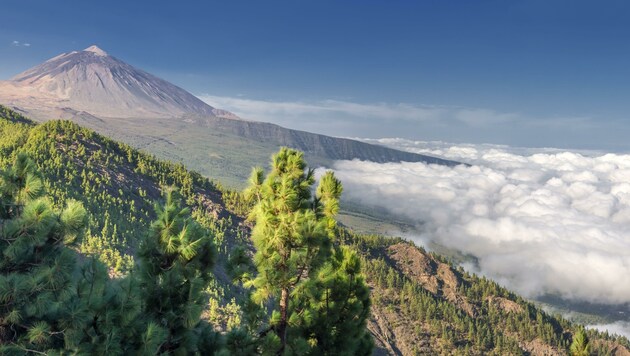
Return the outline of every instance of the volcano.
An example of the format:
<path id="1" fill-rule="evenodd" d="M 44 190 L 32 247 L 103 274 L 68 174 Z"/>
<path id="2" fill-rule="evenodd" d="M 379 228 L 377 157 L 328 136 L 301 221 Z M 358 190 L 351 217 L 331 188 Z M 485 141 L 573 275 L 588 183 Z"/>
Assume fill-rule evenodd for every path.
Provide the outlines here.
<path id="1" fill-rule="evenodd" d="M 201 115 L 224 116 L 229 113 L 217 110 L 181 88 L 124 62 L 108 54 L 94 44 L 82 51 L 74 51 L 56 56 L 37 66 L 15 76 L 0 86 L 0 93 L 12 100 L 6 104 L 20 106 L 24 101 L 31 102 L 29 106 L 39 104 L 47 107 L 70 108 L 79 111 L 84 111 L 99 117 L 134 117 L 138 118 L 175 117 L 188 113 Z"/>
<path id="2" fill-rule="evenodd" d="M 244 120 L 232 113 L 208 105 L 186 90 L 113 57 L 94 44 L 84 50 L 63 53 L 17 75 L 7 81 L 0 81 L 0 103 L 39 121 L 58 119 L 72 120 L 106 135 L 170 160 L 181 162 L 203 174 L 210 174 L 234 181 L 236 186 L 245 181 L 253 164 L 267 161 L 269 156 L 282 145 L 304 151 L 310 162 L 326 166 L 334 160 L 360 159 L 382 163 L 403 161 L 453 165 L 458 163 L 432 157 L 365 143 L 354 140 L 289 129 L 270 123 Z"/>

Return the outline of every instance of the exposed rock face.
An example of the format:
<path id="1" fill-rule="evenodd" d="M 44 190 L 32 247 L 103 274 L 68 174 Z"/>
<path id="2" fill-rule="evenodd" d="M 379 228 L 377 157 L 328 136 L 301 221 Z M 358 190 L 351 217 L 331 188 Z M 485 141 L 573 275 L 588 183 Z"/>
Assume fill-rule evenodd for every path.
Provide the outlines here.
<path id="1" fill-rule="evenodd" d="M 519 304 L 509 300 L 505 298 L 493 296 L 489 296 L 487 299 L 490 304 L 506 312 L 511 313 L 519 313 L 523 312 L 523 308 Z"/>
<path id="2" fill-rule="evenodd" d="M 425 289 L 436 295 L 440 295 L 460 308 L 472 317 L 476 317 L 476 312 L 475 308 L 457 289 L 461 281 L 460 279 L 448 264 L 434 260 L 430 256 L 411 246 L 403 244 L 398 244 L 390 247 L 390 257 L 395 263 L 397 267 L 407 275 L 421 283 Z"/>
<path id="3" fill-rule="evenodd" d="M 17 105 L 23 104 L 21 99 L 31 99 L 33 105 L 38 97 L 46 106 L 55 105 L 61 108 L 69 107 L 75 110 L 88 112 L 93 115 L 103 117 L 176 117 L 186 113 L 194 113 L 202 115 L 215 115 L 215 109 L 181 88 L 115 58 L 96 46 L 92 46 L 82 51 L 75 51 L 59 55 L 37 66 L 15 76 L 11 80 L 0 85 L 0 93 L 12 97 Z"/>

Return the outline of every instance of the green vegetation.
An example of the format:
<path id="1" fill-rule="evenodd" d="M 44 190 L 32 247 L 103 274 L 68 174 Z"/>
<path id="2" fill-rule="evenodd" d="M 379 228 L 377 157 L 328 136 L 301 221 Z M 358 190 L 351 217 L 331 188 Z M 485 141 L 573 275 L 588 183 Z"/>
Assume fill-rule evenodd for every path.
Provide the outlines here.
<path id="1" fill-rule="evenodd" d="M 210 236 L 190 216 L 188 208 L 180 208 L 175 191 L 168 190 L 164 207 L 156 206 L 157 220 L 151 225 L 151 233 L 143 240 L 138 253 L 140 262 L 136 277 L 141 293 L 144 317 L 154 321 L 145 338 L 151 339 L 154 344 L 160 346 L 153 350 L 159 353 L 192 354 L 198 352 L 209 354 L 218 348 L 211 340 L 217 339 L 211 327 L 200 319 L 205 301 L 202 291 L 209 283 L 212 277 L 211 269 L 214 262 L 215 251 Z"/>
<path id="2" fill-rule="evenodd" d="M 94 354 L 117 354 L 128 353 L 152 355 L 164 353 L 191 354 L 198 352 L 208 355 L 219 348 L 219 338 L 210 325 L 199 318 L 206 303 L 201 292 L 210 279 L 214 253 L 211 240 L 203 229 L 191 220 L 187 209 L 179 209 L 170 191 L 164 209 L 158 209 L 158 219 L 152 226 L 152 233 L 145 238 L 139 253 L 141 262 L 137 271 L 118 281 L 110 281 L 103 266 L 93 258 L 78 269 L 76 253 L 65 247 L 74 243 L 80 236 L 87 220 L 85 211 L 79 203 L 73 201 L 61 212 L 56 212 L 44 195 L 43 184 L 32 162 L 23 154 L 18 154 L 15 163 L 3 173 L 0 183 L 0 246 L 3 258 L 0 267 L 0 350 L 1 354 L 54 353 L 63 351 Z"/>
<path id="3" fill-rule="evenodd" d="M 55 206 L 60 207 L 67 201 L 73 199 L 81 202 L 90 214 L 85 236 L 80 243 L 80 251 L 88 255 L 95 255 L 110 267 L 114 274 L 122 275 L 133 267 L 133 260 L 140 238 L 137 231 L 146 231 L 154 217 L 153 202 L 160 199 L 162 187 L 176 186 L 198 220 L 217 235 L 218 248 L 225 250 L 225 230 L 234 227 L 230 220 L 236 217 L 222 212 L 220 206 L 210 199 L 220 200 L 220 192 L 216 186 L 199 175 L 188 171 L 180 164 L 173 164 L 160 161 L 151 156 L 139 152 L 126 145 L 117 143 L 67 121 L 53 121 L 36 126 L 0 120 L 0 129 L 3 133 L 0 145 L 4 166 L 13 160 L 18 150 L 29 155 L 42 170 L 44 184 Z M 239 235 L 232 230 L 231 234 Z"/>
<path id="4" fill-rule="evenodd" d="M 334 225 L 341 185 L 328 174 L 313 197 L 310 192 L 312 180 L 300 155 L 291 150 L 282 153 L 266 178 L 260 170 L 249 196 L 228 190 L 177 164 L 168 163 L 63 120 L 36 125 L 13 111 L 0 107 L 0 248 L 0 345 L 2 354 L 47 353 L 105 354 L 206 353 L 257 354 L 281 349 L 282 289 L 287 288 L 285 353 L 361 353 L 370 347 L 363 323 L 367 321 L 375 348 L 392 353 L 485 355 L 569 353 L 571 345 L 589 345 L 592 354 L 610 354 L 615 350 L 627 350 L 630 344 L 625 338 L 589 330 L 547 313 L 491 281 L 467 273 L 437 255 L 426 252 L 401 239 L 359 234 Z M 300 223 L 286 229 L 264 215 L 265 208 L 293 205 L 284 217 Z M 299 244 L 270 244 L 270 230 L 287 232 L 282 236 L 310 237 Z M 175 187 L 182 199 L 172 194 L 162 198 L 167 187 Z M 256 226 L 252 235 L 252 224 L 244 219 L 252 211 Z M 275 258 L 251 258 L 255 253 Z M 165 202 L 155 210 L 154 201 Z M 298 282 L 298 268 L 305 269 Z"/>
<path id="5" fill-rule="evenodd" d="M 78 304 L 74 293 L 72 277 L 75 266 L 74 254 L 64 245 L 73 243 L 79 236 L 86 220 L 85 210 L 76 202 L 69 202 L 68 206 L 61 212 L 54 210 L 49 202 L 44 196 L 43 185 L 34 165 L 25 155 L 21 154 L 17 158 L 13 166 L 4 172 L 0 181 L 0 291 L 0 353 L 25 353 L 30 350 L 39 350 L 64 346 L 64 335 L 63 330 L 74 325 L 78 318 L 74 311 Z"/>
<path id="6" fill-rule="evenodd" d="M 360 254 L 368 283 L 372 288 L 373 317 L 379 319 L 378 326 L 383 329 L 396 330 L 396 340 L 388 346 L 386 340 L 382 340 L 388 350 L 405 354 L 505 355 L 566 353 L 574 339 L 573 334 L 581 330 L 591 337 L 591 352 L 598 355 L 610 355 L 615 347 L 628 348 L 628 339 L 591 330 L 586 331 L 559 316 L 552 316 L 539 309 L 535 305 L 508 291 L 492 281 L 469 274 L 437 255 L 428 253 L 406 241 L 373 235 L 363 235 L 347 232 L 341 234 L 342 239 Z"/>
<path id="7" fill-rule="evenodd" d="M 588 337 L 583 329 L 579 329 L 575 335 L 572 343 L 569 350 L 571 356 L 588 356 L 591 354 L 591 350 Z"/>
<path id="8" fill-rule="evenodd" d="M 271 153 L 277 150 L 276 145 L 269 142 L 245 138 L 216 128 L 206 126 L 202 124 L 192 125 L 188 122 L 170 119 L 151 119 L 151 123 L 147 126 L 146 119 L 110 119 L 107 123 L 101 122 L 85 122 L 89 127 L 118 141 L 124 142 L 137 149 L 152 153 L 156 156 L 169 161 L 183 164 L 189 167 L 197 167 L 198 172 L 217 180 L 229 187 L 241 189 L 245 186 L 251 167 L 266 163 Z"/>
<path id="9" fill-rule="evenodd" d="M 369 292 L 363 281 L 359 258 L 350 250 L 331 246 L 331 238 L 335 236 L 336 223 L 334 218 L 339 209 L 338 200 L 342 191 L 341 183 L 328 171 L 320 181 L 315 199 L 311 195 L 311 186 L 315 182 L 313 169 L 308 171 L 302 153 L 291 149 L 283 148 L 272 159 L 272 170 L 265 179 L 261 169 L 254 169 L 246 196 L 256 202 L 251 215 L 255 222 L 252 238 L 256 251 L 254 261 L 258 274 L 246 284 L 254 288 L 253 299 L 257 304 L 273 301 L 271 318 L 268 322 L 279 342 L 278 352 L 297 354 L 369 354 L 371 350 L 371 340 L 364 327 L 369 313 Z"/>

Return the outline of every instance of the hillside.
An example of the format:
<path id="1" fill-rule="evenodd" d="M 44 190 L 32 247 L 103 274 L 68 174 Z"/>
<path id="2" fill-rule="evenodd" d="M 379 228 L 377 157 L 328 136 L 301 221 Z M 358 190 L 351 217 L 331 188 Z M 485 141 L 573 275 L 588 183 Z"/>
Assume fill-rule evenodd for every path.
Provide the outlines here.
<path id="1" fill-rule="evenodd" d="M 250 225 L 242 219 L 247 210 L 237 193 L 229 191 L 178 164 L 168 163 L 102 136 L 68 121 L 52 121 L 39 125 L 10 110 L 0 107 L 0 169 L 6 168 L 18 151 L 27 152 L 37 163 L 44 175 L 47 189 L 57 206 L 72 198 L 83 202 L 90 216 L 88 233 L 78 251 L 85 255 L 95 254 L 110 267 L 110 274 L 114 276 L 126 273 L 131 268 L 139 237 L 154 217 L 152 203 L 160 198 L 160 188 L 167 185 L 178 187 L 199 222 L 214 232 L 220 257 L 216 270 L 216 285 L 207 291 L 209 301 L 206 316 L 218 329 L 225 330 L 240 324 L 239 293 L 229 282 L 222 265 L 235 245 L 243 244 L 252 247 L 249 239 Z M 491 281 L 469 274 L 439 257 L 400 239 L 357 234 L 341 228 L 337 242 L 351 246 L 361 254 L 365 273 L 371 289 L 372 315 L 369 326 L 378 347 L 376 354 L 565 354 L 577 326 L 561 318 L 549 315 L 535 306 Z M 628 354 L 629 342 L 625 339 L 589 330 L 592 345 L 599 354 Z"/>
<path id="2" fill-rule="evenodd" d="M 279 145 L 298 149 L 315 158 L 324 157 L 330 160 L 340 160 L 357 158 L 377 162 L 390 162 L 401 161 L 416 162 L 420 161 L 432 164 L 451 165 L 456 165 L 456 162 L 446 160 L 429 156 L 422 156 L 408 152 L 393 150 L 383 146 L 368 144 L 358 141 L 347 139 L 343 139 L 296 130 L 288 130 L 280 126 L 268 123 L 248 121 L 243 121 L 234 126 L 234 121 L 226 118 L 197 118 L 189 116 L 185 119 L 194 122 L 198 122 L 212 129 L 231 133 L 237 136 L 252 140 L 273 142 Z"/>
<path id="3" fill-rule="evenodd" d="M 182 163 L 204 175 L 219 178 L 228 185 L 242 187 L 252 166 L 267 162 L 268 157 L 281 146 L 288 146 L 305 152 L 312 164 L 324 165 L 338 159 L 356 159 L 384 162 L 408 161 L 452 165 L 458 163 L 428 156 L 410 153 L 357 141 L 294 130 L 267 123 L 244 120 L 227 111 L 211 107 L 183 89 L 112 56 L 95 45 L 84 50 L 63 53 L 21 73 L 6 81 L 0 81 L 0 104 L 10 107 L 38 121 L 53 119 L 67 119 L 138 148 L 145 149 L 163 159 Z"/>

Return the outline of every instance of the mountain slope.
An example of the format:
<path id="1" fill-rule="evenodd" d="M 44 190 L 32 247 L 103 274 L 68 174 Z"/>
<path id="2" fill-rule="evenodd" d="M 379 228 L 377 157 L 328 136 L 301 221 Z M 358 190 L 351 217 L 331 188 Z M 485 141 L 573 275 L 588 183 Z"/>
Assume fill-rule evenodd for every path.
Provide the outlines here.
<path id="1" fill-rule="evenodd" d="M 18 150 L 25 151 L 36 160 L 44 176 L 46 186 L 55 203 L 61 205 L 68 199 L 79 199 L 90 213 L 89 231 L 80 248 L 82 253 L 96 255 L 110 266 L 112 274 L 124 273 L 134 255 L 140 235 L 154 216 L 151 203 L 160 198 L 160 188 L 166 184 L 178 187 L 197 220 L 215 233 L 220 259 L 216 270 L 217 284 L 208 291 L 209 304 L 206 316 L 220 329 L 227 329 L 240 323 L 238 304 L 239 293 L 230 283 L 221 266 L 235 244 L 251 245 L 249 238 L 250 226 L 241 217 L 248 211 L 236 193 L 218 189 L 213 183 L 180 165 L 162 161 L 66 121 L 53 121 L 37 126 L 17 113 L 0 107 L 0 170 L 7 166 Z M 350 246 L 359 252 L 363 260 L 364 272 L 370 285 L 373 304 L 370 328 L 378 346 L 376 354 L 462 354 L 467 355 L 564 354 L 577 327 L 565 320 L 550 315 L 491 281 L 469 274 L 438 257 L 399 239 L 360 235 L 341 229 L 338 242 Z M 628 340 L 589 330 L 594 350 L 602 354 L 628 354 Z"/>
<path id="2" fill-rule="evenodd" d="M 129 65 L 108 54 L 96 46 L 92 46 L 84 50 L 61 54 L 37 66 L 15 76 L 6 84 L 16 91 L 13 95 L 17 99 L 19 93 L 41 98 L 50 102 L 58 101 L 59 107 L 67 107 L 101 117 L 174 117 L 191 112 L 207 115 L 214 115 L 216 110 L 184 90 L 170 83 Z"/>
<path id="3" fill-rule="evenodd" d="M 54 119 L 68 119 L 107 135 L 170 160 L 177 161 L 204 174 L 226 172 L 223 178 L 231 186 L 241 186 L 248 176 L 252 161 L 263 162 L 282 145 L 305 151 L 312 162 L 322 165 L 340 159 L 358 159 L 378 162 L 407 161 L 452 165 L 457 163 L 423 155 L 409 153 L 347 139 L 332 137 L 288 129 L 272 124 L 242 120 L 232 113 L 209 106 L 185 90 L 130 65 L 108 54 L 95 45 L 82 51 L 75 51 L 59 55 L 6 81 L 0 81 L 0 102 L 39 121 Z"/>
<path id="4" fill-rule="evenodd" d="M 356 158 L 378 162 L 393 162 L 397 161 L 422 162 L 452 166 L 458 164 L 457 162 L 396 150 L 392 150 L 383 146 L 368 144 L 350 139 L 338 138 L 296 130 L 288 130 L 276 124 L 247 121 L 240 122 L 235 126 L 232 120 L 222 118 L 204 119 L 203 124 L 213 129 L 231 133 L 237 136 L 253 140 L 272 142 L 300 150 L 313 157 L 325 157 L 332 160 L 344 160 Z"/>

